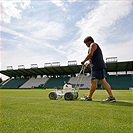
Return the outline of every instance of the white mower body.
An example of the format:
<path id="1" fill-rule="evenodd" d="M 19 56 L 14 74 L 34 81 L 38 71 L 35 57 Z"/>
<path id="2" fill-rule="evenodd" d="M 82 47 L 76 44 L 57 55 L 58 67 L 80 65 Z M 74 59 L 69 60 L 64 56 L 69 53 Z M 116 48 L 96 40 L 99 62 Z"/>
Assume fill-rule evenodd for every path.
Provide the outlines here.
<path id="1" fill-rule="evenodd" d="M 74 88 L 72 88 L 72 85 L 65 83 L 63 87 L 63 94 L 65 94 L 67 92 L 73 92 L 74 90 Z"/>
<path id="2" fill-rule="evenodd" d="M 63 96 L 65 100 L 71 100 L 79 98 L 78 97 L 79 85 L 78 87 L 79 84 L 78 83 L 80 79 L 80 85 L 82 81 L 82 79 L 84 74 L 84 71 L 86 67 L 85 65 L 82 65 L 82 68 L 77 79 L 77 82 L 74 88 L 73 88 L 71 84 L 69 84 L 65 83 L 63 87 L 62 91 L 61 91 L 57 89 L 55 89 L 55 91 L 49 93 L 49 99 L 53 100 L 60 99 L 61 99 Z M 81 76 L 80 76 L 82 72 L 83 72 L 83 75 Z"/>

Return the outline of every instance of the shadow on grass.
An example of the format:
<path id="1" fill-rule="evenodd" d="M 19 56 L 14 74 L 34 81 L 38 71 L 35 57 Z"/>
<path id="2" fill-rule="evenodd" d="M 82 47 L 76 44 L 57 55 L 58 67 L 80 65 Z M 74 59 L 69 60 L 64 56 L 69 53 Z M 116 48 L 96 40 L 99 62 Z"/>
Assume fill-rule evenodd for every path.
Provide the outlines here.
<path id="1" fill-rule="evenodd" d="M 133 102 L 121 101 L 117 101 L 112 103 L 108 102 L 100 102 L 103 104 L 109 104 L 107 105 L 111 104 L 110 105 L 118 106 L 122 106 L 133 107 Z"/>
<path id="2" fill-rule="evenodd" d="M 72 102 L 77 101 L 86 102 L 91 103 L 89 102 L 93 103 L 91 102 L 97 102 L 103 104 L 111 105 L 118 106 L 122 106 L 133 107 L 133 102 L 131 101 L 132 102 L 126 101 L 120 101 L 118 100 L 115 102 L 110 103 L 112 102 L 103 102 L 98 100 L 90 101 L 85 101 L 78 99 L 73 99 L 75 100 L 70 101 L 72 100 L 68 100 L 68 102 L 70 102 L 74 101 Z M 66 101 L 65 99 L 64 101 Z"/>

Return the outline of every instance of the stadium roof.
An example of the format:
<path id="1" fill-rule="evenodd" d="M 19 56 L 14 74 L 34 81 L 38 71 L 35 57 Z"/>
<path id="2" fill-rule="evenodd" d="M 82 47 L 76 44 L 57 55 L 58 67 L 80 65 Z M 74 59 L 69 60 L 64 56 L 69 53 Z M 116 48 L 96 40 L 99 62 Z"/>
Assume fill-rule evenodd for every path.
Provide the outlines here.
<path id="1" fill-rule="evenodd" d="M 36 68 L 38 67 L 27 69 L 23 68 L 19 68 L 14 70 L 14 69 L 1 70 L 0 73 L 9 77 L 24 76 L 32 76 L 43 75 L 41 76 L 45 75 L 49 76 L 52 75 L 50 76 L 59 75 L 74 75 L 78 73 L 79 73 L 79 70 L 80 72 L 82 66 L 80 65 L 73 65 L 63 66 L 57 65 L 59 66 L 46 66 L 43 68 Z M 125 72 L 129 71 L 133 71 L 133 61 L 128 61 L 126 62 L 108 62 L 106 63 L 107 67 L 107 72 L 114 72 L 125 71 Z M 90 73 L 90 68 L 87 68 L 85 71 L 85 73 Z"/>

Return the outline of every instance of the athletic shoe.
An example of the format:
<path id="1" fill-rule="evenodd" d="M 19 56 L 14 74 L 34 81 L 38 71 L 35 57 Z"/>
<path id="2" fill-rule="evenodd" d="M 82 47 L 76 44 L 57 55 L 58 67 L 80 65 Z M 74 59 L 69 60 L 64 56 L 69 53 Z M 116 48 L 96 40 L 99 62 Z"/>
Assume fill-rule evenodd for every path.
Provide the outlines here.
<path id="1" fill-rule="evenodd" d="M 116 102 L 116 99 L 113 97 L 112 96 L 108 97 L 105 101 L 104 99 L 103 102 Z"/>
<path id="2" fill-rule="evenodd" d="M 80 99 L 80 100 L 85 101 L 92 101 L 92 98 L 87 97 L 86 95 L 85 97 Z"/>

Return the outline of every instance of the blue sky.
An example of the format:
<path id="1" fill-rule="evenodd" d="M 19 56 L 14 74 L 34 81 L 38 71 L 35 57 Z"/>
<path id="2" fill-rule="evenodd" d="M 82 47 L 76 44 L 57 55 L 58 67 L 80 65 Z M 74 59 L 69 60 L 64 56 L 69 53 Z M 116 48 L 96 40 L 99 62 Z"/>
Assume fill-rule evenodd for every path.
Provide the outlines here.
<path id="1" fill-rule="evenodd" d="M 94 38 L 95 42 L 99 44 L 103 51 L 104 59 L 108 57 L 117 57 L 119 61 L 129 61 L 133 60 L 133 41 L 132 34 L 133 28 L 132 24 L 133 16 L 133 0 L 91 0 L 39 0 L 41 1 L 33 0 L 3 0 L 0 2 L 1 6 L 1 15 L 0 19 L 1 25 L 0 31 L 1 33 L 1 57 L 0 61 L 2 70 L 5 70 L 7 66 L 13 66 L 14 69 L 18 69 L 18 65 L 23 65 L 29 69 L 31 64 L 38 64 L 38 67 L 44 67 L 44 63 L 55 62 L 60 62 L 61 65 L 67 65 L 68 61 L 76 60 L 78 64 L 85 58 L 88 50 L 83 41 L 86 36 L 90 35 Z"/>

